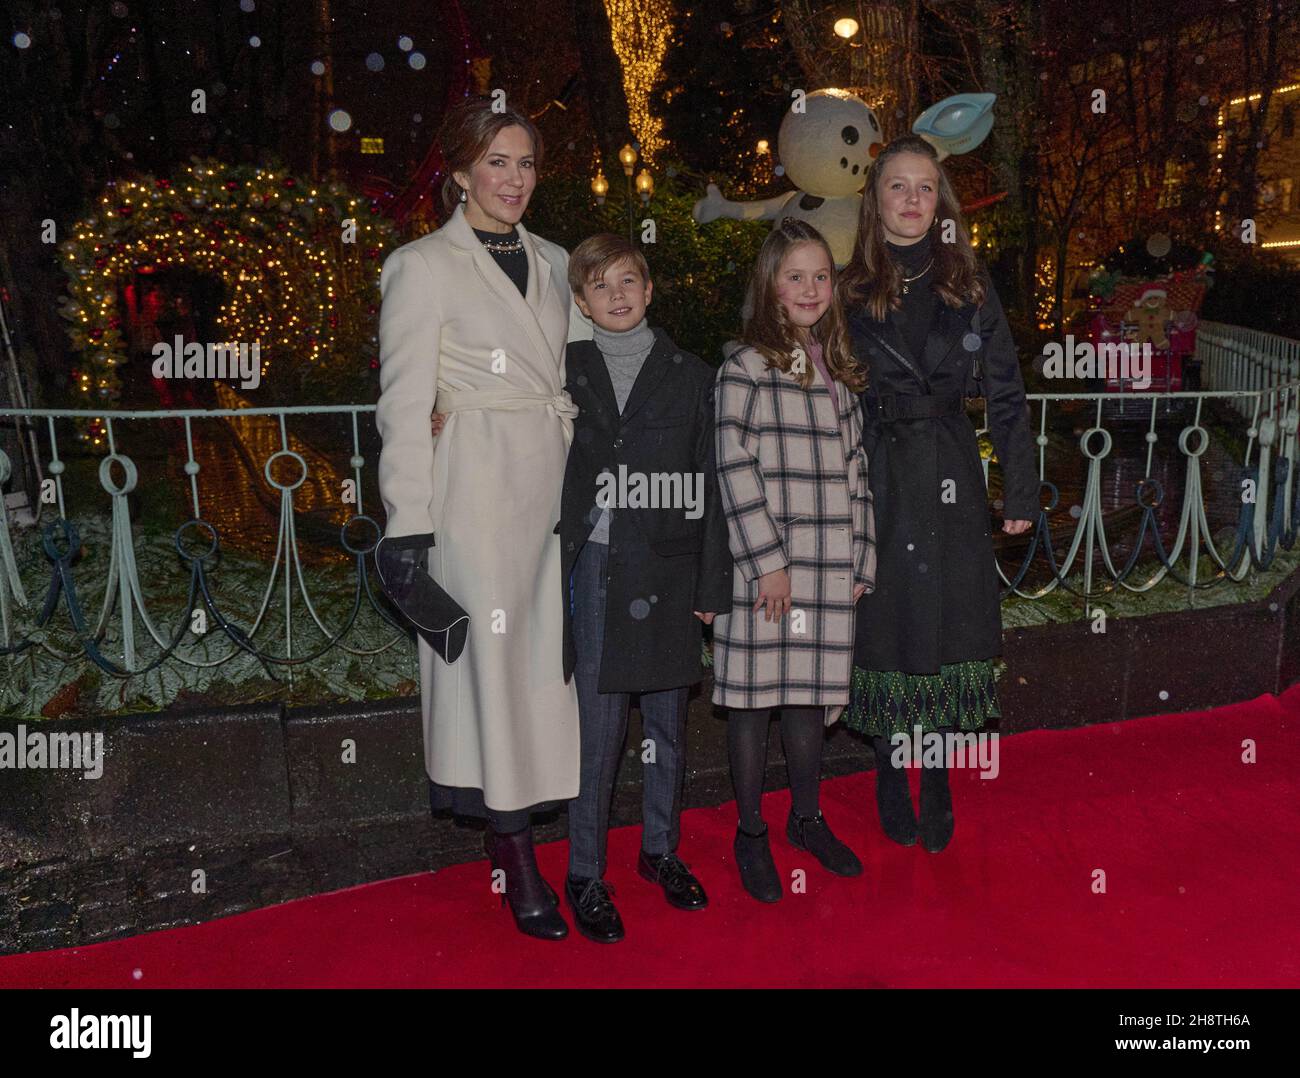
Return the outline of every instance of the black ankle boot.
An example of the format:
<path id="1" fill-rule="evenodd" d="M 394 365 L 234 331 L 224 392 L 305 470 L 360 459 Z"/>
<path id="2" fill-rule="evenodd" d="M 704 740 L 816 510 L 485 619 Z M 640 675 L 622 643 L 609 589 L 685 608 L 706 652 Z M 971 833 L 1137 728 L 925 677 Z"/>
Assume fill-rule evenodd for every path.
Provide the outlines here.
<path id="1" fill-rule="evenodd" d="M 541 876 L 536 864 L 531 830 L 529 826 L 516 833 L 501 835 L 489 828 L 484 837 L 485 850 L 493 868 L 503 870 L 506 889 L 502 899 L 510 905 L 519 932 L 539 939 L 556 940 L 565 939 L 569 929 L 558 907 L 558 896 Z"/>
<path id="2" fill-rule="evenodd" d="M 872 736 L 876 765 L 876 799 L 881 825 L 887 837 L 896 843 L 905 846 L 915 845 L 917 840 L 917 822 L 911 798 L 906 771 L 902 766 L 894 766 L 891 760 L 893 746 L 888 738 Z"/>
<path id="3" fill-rule="evenodd" d="M 575 917 L 575 923 L 582 935 L 595 942 L 604 943 L 618 942 L 624 938 L 624 927 L 619 914 L 612 901 L 613 887 L 598 878 L 577 878 L 567 875 L 565 885 L 565 896 Z"/>
<path id="4" fill-rule="evenodd" d="M 945 757 L 944 763 L 939 766 L 923 766 L 920 787 L 920 814 L 919 829 L 922 843 L 926 850 L 933 853 L 942 851 L 951 839 L 954 829 L 954 819 Z"/>
<path id="5" fill-rule="evenodd" d="M 799 816 L 792 808 L 787 825 L 787 836 L 795 847 L 813 854 L 826 869 L 840 876 L 856 876 L 862 872 L 862 864 L 850 848 L 834 836 L 821 813 L 808 817 Z"/>
<path id="6" fill-rule="evenodd" d="M 752 835 L 738 826 L 733 847 L 743 886 L 748 893 L 757 900 L 769 903 L 777 902 L 782 896 L 780 880 L 771 854 L 766 824 L 758 835 Z"/>

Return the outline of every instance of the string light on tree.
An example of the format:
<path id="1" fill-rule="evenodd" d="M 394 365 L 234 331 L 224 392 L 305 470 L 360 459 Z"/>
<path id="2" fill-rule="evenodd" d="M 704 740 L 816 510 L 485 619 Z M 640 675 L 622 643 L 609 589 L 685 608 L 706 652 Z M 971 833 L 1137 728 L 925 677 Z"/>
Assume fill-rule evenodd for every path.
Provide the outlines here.
<path id="1" fill-rule="evenodd" d="M 673 8 L 670 0 L 603 0 L 611 27 L 612 44 L 622 66 L 625 95 L 628 103 L 630 124 L 643 156 L 653 164 L 659 151 L 668 145 L 661 133 L 664 123 L 650 112 L 649 101 L 660 72 L 673 28 L 671 17 Z"/>

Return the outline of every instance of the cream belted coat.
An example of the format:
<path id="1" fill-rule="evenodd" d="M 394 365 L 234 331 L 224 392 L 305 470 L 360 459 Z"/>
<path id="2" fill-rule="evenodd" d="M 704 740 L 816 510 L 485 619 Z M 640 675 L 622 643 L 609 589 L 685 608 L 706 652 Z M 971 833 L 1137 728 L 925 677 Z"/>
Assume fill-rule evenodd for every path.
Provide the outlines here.
<path id="1" fill-rule="evenodd" d="M 379 431 L 383 439 L 378 479 L 390 536 L 435 533 L 428 560 L 432 577 L 471 615 L 468 643 L 460 658 L 449 666 L 418 636 L 426 773 L 438 784 L 480 788 L 487 807 L 504 812 L 577 795 L 579 782 L 578 712 L 574 684 L 563 679 L 563 603 L 558 525 L 566 459 L 576 409 L 564 390 L 566 341 L 593 336 L 591 327 L 571 303 L 565 250 L 518 227 L 530 265 L 526 299 L 478 241 L 459 206 L 443 227 L 392 252 L 383 266 L 381 278 Z M 434 410 L 450 413 L 442 433 L 434 439 L 429 422 Z"/>

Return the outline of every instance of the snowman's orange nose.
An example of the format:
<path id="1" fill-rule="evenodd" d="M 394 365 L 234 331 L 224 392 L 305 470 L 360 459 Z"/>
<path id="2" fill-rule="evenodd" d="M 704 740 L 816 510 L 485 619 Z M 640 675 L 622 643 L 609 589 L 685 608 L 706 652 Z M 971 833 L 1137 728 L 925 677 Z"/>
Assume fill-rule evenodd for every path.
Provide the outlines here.
<path id="1" fill-rule="evenodd" d="M 884 147 L 883 143 L 876 142 L 871 144 L 869 148 L 869 157 L 873 160 L 877 157 Z"/>

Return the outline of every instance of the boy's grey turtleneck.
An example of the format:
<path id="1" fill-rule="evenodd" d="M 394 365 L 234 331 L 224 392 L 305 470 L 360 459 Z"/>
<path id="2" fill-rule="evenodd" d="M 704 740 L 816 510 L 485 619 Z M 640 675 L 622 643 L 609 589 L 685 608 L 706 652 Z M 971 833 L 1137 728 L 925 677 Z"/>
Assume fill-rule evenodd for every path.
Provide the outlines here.
<path id="1" fill-rule="evenodd" d="M 594 342 L 604 359 L 620 413 L 624 407 L 642 367 L 655 342 L 654 334 L 644 317 L 635 327 L 625 331 L 609 331 L 593 323 Z M 595 505 L 593 492 L 593 512 L 600 513 L 589 537 L 590 541 L 608 544 L 610 509 L 598 509 Z"/>

